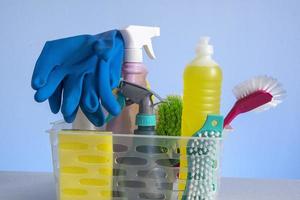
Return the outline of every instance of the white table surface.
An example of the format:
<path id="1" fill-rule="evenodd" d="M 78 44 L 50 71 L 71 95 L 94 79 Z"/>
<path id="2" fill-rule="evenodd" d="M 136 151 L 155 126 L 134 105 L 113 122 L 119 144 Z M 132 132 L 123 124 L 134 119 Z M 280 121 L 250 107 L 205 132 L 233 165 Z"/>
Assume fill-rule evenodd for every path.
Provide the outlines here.
<path id="1" fill-rule="evenodd" d="M 258 180 L 250 179 L 228 178 L 222 178 L 221 185 L 220 200 L 300 200 L 300 180 Z M 0 200 L 56 200 L 54 180 L 51 173 L 31 172 L 0 172 Z"/>

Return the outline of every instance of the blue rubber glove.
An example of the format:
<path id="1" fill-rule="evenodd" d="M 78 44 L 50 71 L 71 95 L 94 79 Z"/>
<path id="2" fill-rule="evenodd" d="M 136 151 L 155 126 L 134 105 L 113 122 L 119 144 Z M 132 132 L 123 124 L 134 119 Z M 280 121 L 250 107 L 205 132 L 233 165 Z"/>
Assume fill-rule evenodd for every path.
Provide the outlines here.
<path id="1" fill-rule="evenodd" d="M 99 100 L 105 109 L 114 116 L 119 114 L 121 110 L 120 106 L 111 91 L 118 86 L 121 75 L 121 65 L 123 60 L 124 50 L 124 43 L 121 35 L 119 31 L 113 30 L 93 36 L 89 35 L 84 35 L 78 36 L 46 42 L 41 54 L 38 59 L 32 77 L 32 88 L 36 90 L 35 99 L 38 103 L 49 99 L 50 108 L 53 113 L 57 113 L 60 109 L 66 121 L 71 122 L 74 120 L 79 106 L 88 118 L 94 125 L 99 126 L 103 125 L 104 121 L 104 117 Z M 63 99 L 62 106 L 60 100 Z"/>

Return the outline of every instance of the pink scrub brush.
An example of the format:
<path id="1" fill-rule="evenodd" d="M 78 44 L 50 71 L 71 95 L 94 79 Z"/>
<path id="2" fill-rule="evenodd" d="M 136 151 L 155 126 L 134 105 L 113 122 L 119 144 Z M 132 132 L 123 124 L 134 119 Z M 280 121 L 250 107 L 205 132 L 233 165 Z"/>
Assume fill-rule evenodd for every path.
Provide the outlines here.
<path id="1" fill-rule="evenodd" d="M 282 87 L 280 83 L 275 79 L 271 77 L 265 76 L 258 76 L 244 82 L 236 86 L 233 90 L 233 92 L 237 100 L 233 107 L 227 115 L 224 120 L 224 128 L 230 128 L 230 123 L 237 115 L 254 110 L 259 111 L 263 111 L 276 106 L 282 101 L 285 96 L 286 92 Z"/>

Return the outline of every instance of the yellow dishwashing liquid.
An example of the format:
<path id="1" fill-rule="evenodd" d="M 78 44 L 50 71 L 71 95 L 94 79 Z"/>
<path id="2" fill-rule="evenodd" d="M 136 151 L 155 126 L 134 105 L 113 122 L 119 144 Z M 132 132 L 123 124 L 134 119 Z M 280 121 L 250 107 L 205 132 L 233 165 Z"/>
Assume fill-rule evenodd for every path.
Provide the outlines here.
<path id="1" fill-rule="evenodd" d="M 209 43 L 209 37 L 202 37 L 199 42 L 197 46 L 196 53 L 196 58 L 190 63 L 185 68 L 183 77 L 184 81 L 183 92 L 183 104 L 182 123 L 181 136 L 191 136 L 202 127 L 205 121 L 208 114 L 220 114 L 220 102 L 222 78 L 222 73 L 221 69 L 217 63 L 211 57 L 213 53 L 213 47 Z M 181 153 L 183 156 L 181 157 L 180 166 L 181 169 L 180 174 L 180 179 L 185 180 L 187 175 L 187 171 L 182 169 L 187 167 L 186 156 L 186 149 L 181 149 Z M 179 189 L 183 190 L 185 186 L 184 181 L 179 185 Z"/>

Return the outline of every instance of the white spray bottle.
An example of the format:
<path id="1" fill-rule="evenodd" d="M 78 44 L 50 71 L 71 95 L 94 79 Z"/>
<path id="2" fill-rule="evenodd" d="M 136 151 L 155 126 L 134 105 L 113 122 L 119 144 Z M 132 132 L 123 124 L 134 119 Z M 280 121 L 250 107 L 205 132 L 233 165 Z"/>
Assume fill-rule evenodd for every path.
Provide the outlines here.
<path id="1" fill-rule="evenodd" d="M 139 26 L 131 25 L 120 31 L 125 42 L 125 61 L 122 67 L 122 77 L 125 81 L 139 85 L 144 87 L 148 86 L 146 77 L 148 73 L 147 69 L 143 62 L 143 54 L 142 49 L 144 48 L 147 54 L 151 59 L 155 59 L 154 51 L 153 51 L 151 38 L 155 37 L 160 35 L 160 27 Z M 107 125 L 106 129 L 115 133 L 122 134 L 132 134 L 136 128 L 135 122 L 135 118 L 138 112 L 138 105 L 134 104 L 124 108 L 119 116 L 112 119 Z"/>

